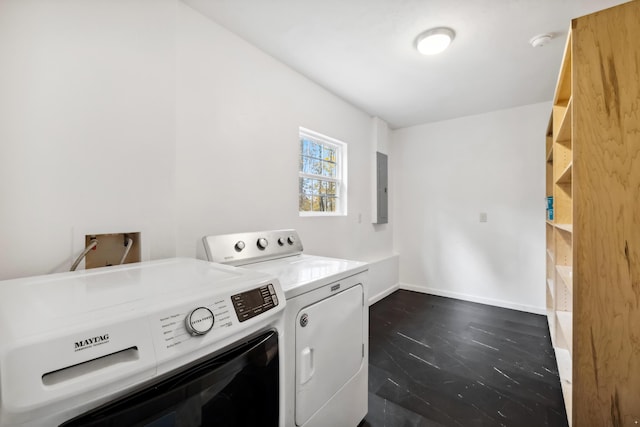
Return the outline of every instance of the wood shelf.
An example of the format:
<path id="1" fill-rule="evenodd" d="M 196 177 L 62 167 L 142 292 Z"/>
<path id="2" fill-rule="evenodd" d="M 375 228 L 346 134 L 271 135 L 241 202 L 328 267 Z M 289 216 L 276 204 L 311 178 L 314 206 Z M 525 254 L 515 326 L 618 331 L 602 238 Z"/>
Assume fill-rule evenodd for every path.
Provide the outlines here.
<path id="1" fill-rule="evenodd" d="M 570 98 L 560 124 L 558 132 L 555 141 L 571 148 L 571 132 L 572 110 L 572 98 Z"/>
<path id="2" fill-rule="evenodd" d="M 572 321 L 573 317 L 572 312 L 564 311 L 556 311 L 556 316 L 558 321 L 558 325 L 561 332 L 566 342 L 568 349 L 569 353 L 572 353 L 572 347 L 573 325 Z"/>
<path id="3" fill-rule="evenodd" d="M 547 162 L 552 162 L 553 154 L 553 116 L 552 114 L 547 128 L 546 139 L 546 147 L 545 149 Z"/>
<path id="4" fill-rule="evenodd" d="M 547 251 L 547 255 L 550 259 L 551 263 L 555 262 L 554 261 L 554 255 L 551 248 L 548 248 Z"/>
<path id="5" fill-rule="evenodd" d="M 553 141 L 553 114 L 551 114 L 550 117 L 547 127 L 546 136 L 546 152 L 549 152 L 551 149 Z"/>
<path id="6" fill-rule="evenodd" d="M 556 270 L 562 281 L 565 285 L 568 290 L 572 295 L 573 291 L 572 267 L 568 266 L 563 266 L 557 265 Z"/>
<path id="7" fill-rule="evenodd" d="M 572 402 L 573 398 L 572 397 L 573 393 L 572 384 L 565 381 L 561 381 L 561 386 L 563 394 L 568 421 L 569 427 L 573 426 L 572 425 Z"/>
<path id="8" fill-rule="evenodd" d="M 565 169 L 561 172 L 560 176 L 556 179 L 556 184 L 568 184 L 572 182 L 572 162 L 570 162 Z"/>
<path id="9" fill-rule="evenodd" d="M 557 147 L 557 142 L 558 133 L 563 122 L 564 117 L 566 116 L 568 103 L 568 99 L 561 102 L 554 104 L 552 108 L 553 112 L 552 111 L 553 117 L 553 135 L 552 139 L 555 150 Z"/>
<path id="10" fill-rule="evenodd" d="M 556 358 L 558 366 L 558 373 L 561 381 L 566 383 L 572 384 L 571 356 L 568 350 L 559 348 L 555 349 Z"/>
<path id="11" fill-rule="evenodd" d="M 551 308 L 548 312 L 547 316 L 548 320 L 550 335 L 551 340 L 553 348 L 556 349 L 558 348 L 557 345 L 556 331 L 555 324 L 556 324 L 555 309 Z"/>
<path id="12" fill-rule="evenodd" d="M 573 233 L 573 225 L 571 224 L 555 224 L 556 229 L 566 232 L 571 233 Z"/>
<path id="13" fill-rule="evenodd" d="M 565 407 L 567 412 L 569 423 L 571 423 L 572 397 L 572 362 L 571 355 L 568 350 L 557 348 L 555 350 L 556 359 L 558 367 L 558 371 L 565 403 Z"/>
<path id="14" fill-rule="evenodd" d="M 567 38 L 563 59 L 558 78 L 554 99 L 554 104 L 561 104 L 568 101 L 572 94 L 571 92 L 572 82 L 572 59 L 571 55 L 572 35 L 570 31 Z"/>
<path id="15" fill-rule="evenodd" d="M 550 292 L 552 298 L 555 299 L 554 294 L 555 296 L 554 280 L 550 278 L 548 278 L 547 281 L 547 286 Z"/>

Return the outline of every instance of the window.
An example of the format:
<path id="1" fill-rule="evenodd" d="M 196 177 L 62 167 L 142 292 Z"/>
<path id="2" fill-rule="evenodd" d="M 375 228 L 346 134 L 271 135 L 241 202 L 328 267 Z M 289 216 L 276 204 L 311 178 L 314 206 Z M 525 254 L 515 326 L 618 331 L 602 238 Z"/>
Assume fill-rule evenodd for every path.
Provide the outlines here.
<path id="1" fill-rule="evenodd" d="M 301 216 L 314 215 L 346 215 L 346 144 L 342 142 L 304 128 L 300 128 L 299 189 L 299 211 Z"/>

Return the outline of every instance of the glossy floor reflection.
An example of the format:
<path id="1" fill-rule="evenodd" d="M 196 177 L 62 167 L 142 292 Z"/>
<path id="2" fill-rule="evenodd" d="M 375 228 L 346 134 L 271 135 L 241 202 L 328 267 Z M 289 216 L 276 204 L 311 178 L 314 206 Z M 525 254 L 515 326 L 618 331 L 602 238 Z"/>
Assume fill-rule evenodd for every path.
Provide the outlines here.
<path id="1" fill-rule="evenodd" d="M 451 426 L 462 427 L 485 426 L 516 426 L 520 427 L 567 426 L 566 416 L 554 353 L 550 342 L 546 317 L 512 310 L 407 291 L 397 291 L 370 308 L 370 341 L 369 412 L 360 427 Z"/>

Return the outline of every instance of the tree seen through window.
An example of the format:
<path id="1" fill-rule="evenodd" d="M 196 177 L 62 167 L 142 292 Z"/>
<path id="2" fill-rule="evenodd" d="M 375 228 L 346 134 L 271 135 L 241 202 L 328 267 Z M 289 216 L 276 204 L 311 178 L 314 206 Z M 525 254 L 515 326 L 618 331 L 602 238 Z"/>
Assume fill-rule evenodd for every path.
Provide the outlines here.
<path id="1" fill-rule="evenodd" d="M 339 161 L 341 147 L 300 134 L 299 181 L 299 212 L 323 212 L 334 213 L 339 211 L 340 184 L 341 177 Z"/>

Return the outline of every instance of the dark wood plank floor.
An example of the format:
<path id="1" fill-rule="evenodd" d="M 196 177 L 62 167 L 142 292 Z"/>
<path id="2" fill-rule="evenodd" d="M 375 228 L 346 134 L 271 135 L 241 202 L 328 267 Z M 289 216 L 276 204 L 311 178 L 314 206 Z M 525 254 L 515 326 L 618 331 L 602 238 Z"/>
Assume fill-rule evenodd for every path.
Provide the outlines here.
<path id="1" fill-rule="evenodd" d="M 370 307 L 369 413 L 360 427 L 457 426 L 515 426 L 520 427 L 567 426 L 566 416 L 554 353 L 550 342 L 546 317 L 522 312 L 447 298 L 406 291 L 397 291 Z"/>

